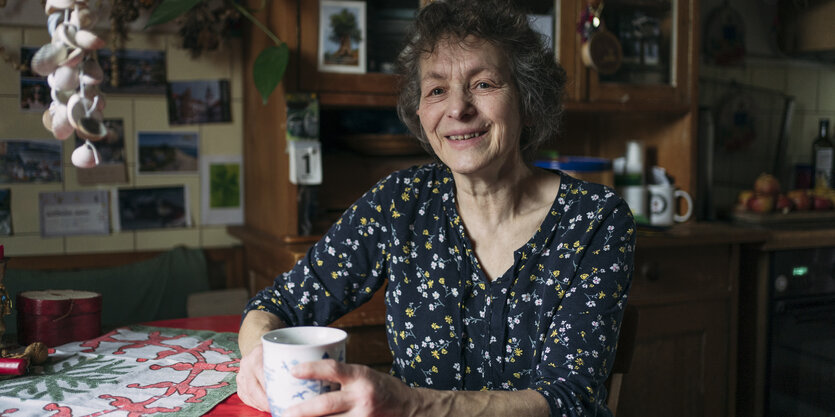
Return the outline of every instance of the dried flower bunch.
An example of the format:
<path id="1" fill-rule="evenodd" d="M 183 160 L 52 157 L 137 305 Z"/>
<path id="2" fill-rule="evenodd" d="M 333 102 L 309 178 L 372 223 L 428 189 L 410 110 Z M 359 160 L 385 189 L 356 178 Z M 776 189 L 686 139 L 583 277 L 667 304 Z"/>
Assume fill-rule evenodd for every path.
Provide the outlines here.
<path id="1" fill-rule="evenodd" d="M 74 151 L 71 158 L 73 164 L 83 169 L 98 165 L 99 161 L 98 153 L 91 142 L 104 138 L 109 133 L 103 122 L 103 111 L 105 100 L 98 87 L 104 78 L 104 73 L 95 56 L 95 51 L 103 47 L 106 43 L 91 30 L 98 17 L 85 0 L 47 0 L 45 4 L 48 31 L 51 36 L 51 42 L 41 47 L 32 57 L 31 66 L 33 71 L 46 77 L 51 90 L 52 101 L 48 110 L 44 112 L 43 121 L 45 128 L 51 131 L 55 139 L 66 140 L 75 133 L 86 142 Z"/>

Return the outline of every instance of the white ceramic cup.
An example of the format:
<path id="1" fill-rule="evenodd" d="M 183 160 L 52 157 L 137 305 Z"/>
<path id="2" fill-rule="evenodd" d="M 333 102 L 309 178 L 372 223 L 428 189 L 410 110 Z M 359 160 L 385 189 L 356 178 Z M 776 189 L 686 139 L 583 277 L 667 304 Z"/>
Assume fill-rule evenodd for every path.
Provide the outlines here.
<path id="1" fill-rule="evenodd" d="M 650 224 L 656 226 L 672 226 L 673 224 L 687 221 L 691 217 L 693 209 L 693 202 L 691 196 L 685 190 L 676 189 L 673 185 L 665 184 L 647 185 L 650 201 Z M 679 199 L 684 199 L 687 203 L 686 212 L 682 215 L 678 215 L 678 207 Z"/>
<path id="2" fill-rule="evenodd" d="M 297 364 L 325 359 L 333 359 L 341 362 L 345 361 L 346 332 L 335 328 L 315 326 L 300 326 L 279 329 L 268 332 L 262 336 L 263 352 L 263 362 L 265 377 L 265 388 L 269 403 L 271 415 L 275 417 L 281 417 L 288 407 L 317 395 L 337 389 L 338 385 L 329 381 L 296 379 L 289 371 Z"/>

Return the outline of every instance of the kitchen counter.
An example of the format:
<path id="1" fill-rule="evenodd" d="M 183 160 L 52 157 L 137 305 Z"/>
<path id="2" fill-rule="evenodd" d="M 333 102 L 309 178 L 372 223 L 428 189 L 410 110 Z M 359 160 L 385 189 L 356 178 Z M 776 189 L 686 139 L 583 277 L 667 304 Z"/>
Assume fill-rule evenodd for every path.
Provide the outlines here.
<path id="1" fill-rule="evenodd" d="M 771 228 L 748 226 L 723 222 L 689 222 L 677 225 L 665 230 L 658 230 L 639 227 L 637 240 L 639 248 L 653 248 L 698 245 L 716 243 L 747 244 L 762 244 L 761 249 L 765 251 L 778 250 L 798 249 L 828 246 L 835 246 L 835 224 L 822 224 L 815 227 L 806 226 L 789 228 L 785 227 Z"/>

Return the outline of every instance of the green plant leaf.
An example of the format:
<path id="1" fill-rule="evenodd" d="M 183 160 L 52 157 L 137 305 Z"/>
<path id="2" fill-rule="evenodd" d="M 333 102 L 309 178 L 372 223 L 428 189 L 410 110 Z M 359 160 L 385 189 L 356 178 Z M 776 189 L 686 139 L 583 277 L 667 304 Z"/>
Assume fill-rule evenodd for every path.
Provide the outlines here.
<path id="1" fill-rule="evenodd" d="M 153 11 L 148 21 L 145 26 L 146 29 L 153 26 L 167 22 L 185 13 L 203 0 L 163 0 Z"/>
<path id="2" fill-rule="evenodd" d="M 256 88 L 261 95 L 263 103 L 266 104 L 270 95 L 282 79 L 288 63 L 289 57 L 289 49 L 285 42 L 279 45 L 267 47 L 259 54 L 254 63 L 253 68 L 253 79 Z"/>

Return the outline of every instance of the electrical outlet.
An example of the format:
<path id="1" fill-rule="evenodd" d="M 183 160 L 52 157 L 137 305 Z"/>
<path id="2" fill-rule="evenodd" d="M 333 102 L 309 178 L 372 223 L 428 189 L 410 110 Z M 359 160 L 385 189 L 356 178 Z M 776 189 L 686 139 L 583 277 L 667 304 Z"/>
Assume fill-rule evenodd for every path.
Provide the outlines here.
<path id="1" fill-rule="evenodd" d="M 321 143 L 317 140 L 297 140 L 288 142 L 288 150 L 290 162 L 290 171 L 289 175 L 291 183 L 303 185 L 312 185 L 321 184 L 322 180 Z"/>

